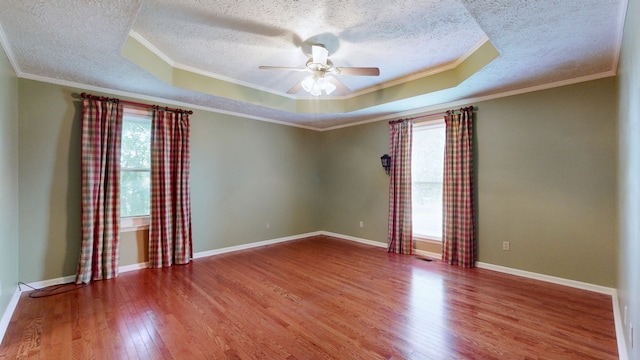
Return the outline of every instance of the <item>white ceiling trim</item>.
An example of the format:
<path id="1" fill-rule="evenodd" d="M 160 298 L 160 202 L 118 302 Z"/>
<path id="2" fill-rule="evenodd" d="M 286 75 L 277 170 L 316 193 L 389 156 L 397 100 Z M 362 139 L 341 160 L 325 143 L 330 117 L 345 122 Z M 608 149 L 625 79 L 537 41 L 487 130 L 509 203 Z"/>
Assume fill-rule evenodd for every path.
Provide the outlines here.
<path id="1" fill-rule="evenodd" d="M 340 125 L 332 127 L 316 129 L 321 132 L 356 126 L 386 120 L 398 119 L 420 115 L 430 115 L 428 114 L 457 108 L 459 106 L 464 106 L 473 105 L 470 103 L 488 101 L 533 92 L 555 88 L 616 76 L 615 71 L 608 71 L 602 73 L 566 80 L 545 84 L 494 94 L 458 100 L 451 102 L 420 108 L 374 118 L 363 121 Z"/>
<path id="2" fill-rule="evenodd" d="M 486 35 L 481 39 L 463 55 L 455 60 L 447 64 L 398 78 L 357 91 L 351 93 L 343 97 L 348 98 L 354 97 L 386 88 L 427 77 L 446 71 L 454 69 L 464 62 L 468 58 L 472 55 L 484 44 L 490 40 Z"/>
<path id="3" fill-rule="evenodd" d="M 320 128 L 255 116 L 203 106 L 151 96 L 83 84 L 62 80 L 27 74 L 18 75 L 19 78 L 47 83 L 90 91 L 105 93 L 157 103 L 161 103 L 179 107 L 194 109 L 258 121 L 322 132 L 334 130 L 381 121 L 409 117 L 447 110 L 461 106 L 467 106 L 471 103 L 487 101 L 517 95 L 564 86 L 616 76 L 616 72 L 608 71 L 603 73 L 546 84 L 479 97 L 473 97 L 436 105 L 411 110 L 378 117 L 362 121 L 324 128 Z"/>
<path id="4" fill-rule="evenodd" d="M 453 102 L 464 102 L 475 96 L 499 97 L 614 75 L 619 71 L 620 52 L 629 0 L 491 0 L 401 0 L 392 7 L 382 0 L 366 2 L 366 7 L 339 0 L 332 0 L 317 6 L 302 1 L 293 6 L 286 0 L 237 1 L 233 0 L 176 0 L 101 2 L 47 2 L 39 0 L 0 0 L 0 43 L 17 77 L 83 88 L 89 87 L 139 98 L 143 94 L 156 99 L 172 99 L 171 103 L 197 104 L 205 110 L 270 122 L 272 118 L 288 126 L 297 124 L 317 130 L 388 117 L 400 113 L 415 114 L 423 107 L 442 108 Z M 301 91 L 294 100 L 283 94 L 303 76 L 286 72 L 266 73 L 257 69 L 259 65 L 279 58 L 284 66 L 302 65 L 301 42 L 318 40 L 334 46 L 333 60 L 346 66 L 375 64 L 384 71 L 380 78 L 343 78 L 354 92 L 346 95 L 316 99 Z M 387 94 L 400 94 L 404 84 L 389 83 L 444 70 L 442 66 L 453 66 L 484 35 L 500 54 L 496 59 L 457 86 L 385 103 L 377 102 L 376 92 L 366 93 L 371 87 Z M 247 99 L 228 98 L 226 90 L 212 94 L 197 91 L 207 88 L 205 83 L 193 90 L 167 84 L 166 79 L 180 79 L 177 84 L 190 84 L 199 78 L 216 86 L 245 89 Z M 270 98 L 323 108 L 323 112 L 308 111 L 304 106 L 291 111 L 291 106 L 271 108 L 254 99 L 254 92 Z M 137 43 L 139 52 L 134 59 L 148 57 L 150 70 L 144 71 L 123 56 L 129 42 Z M 330 101 L 348 102 L 357 96 L 370 107 L 340 113 Z M 417 80 L 416 88 L 432 89 L 429 77 Z M 98 41 L 90 35 L 97 29 L 104 35 Z M 185 64 L 210 72 L 203 75 Z M 159 48 L 143 45 L 147 39 Z M 461 11 L 470 16 L 460 18 Z M 312 16 L 313 23 L 304 20 Z"/>
<path id="5" fill-rule="evenodd" d="M 276 95 L 287 97 L 291 99 L 296 99 L 295 95 L 284 93 L 265 87 L 260 86 L 252 83 L 245 82 L 221 75 L 205 71 L 204 70 L 179 63 L 173 60 L 156 47 L 141 35 L 133 30 L 128 34 L 142 45 L 157 56 L 166 63 L 173 68 L 179 69 L 203 76 L 230 83 L 251 88 Z"/>
<path id="6" fill-rule="evenodd" d="M 14 73 L 19 77 L 22 73 L 13 53 L 10 47 L 9 46 L 9 42 L 4 31 L 1 24 L 0 25 L 0 42 L 5 53 L 14 71 Z"/>
<path id="7" fill-rule="evenodd" d="M 433 71 L 430 75 L 434 77 L 434 81 L 425 76 L 420 76 L 411 81 L 399 83 L 387 89 L 384 85 L 380 90 L 368 91 L 361 95 L 362 100 L 357 98 L 329 97 L 312 98 L 306 101 L 296 98 L 292 99 L 273 92 L 263 92 L 250 86 L 240 85 L 236 82 L 229 82 L 196 68 L 195 72 L 177 68 L 174 61 L 168 62 L 159 56 L 136 38 L 128 35 L 126 44 L 123 48 L 122 55 L 138 66 L 165 83 L 174 87 L 267 107 L 273 109 L 296 113 L 312 113 L 316 114 L 345 113 L 352 112 L 374 106 L 407 99 L 446 89 L 455 88 L 468 78 L 500 56 L 497 50 L 489 40 L 477 42 L 467 50 L 475 48 L 475 51 L 466 56 L 461 57 L 458 66 L 445 71 L 445 68 L 439 67 L 439 71 Z M 245 89 L 251 89 L 263 94 L 271 94 L 272 98 L 259 95 L 255 101 L 249 96 Z M 331 103 L 325 107 L 319 107 L 318 104 L 323 101 Z M 281 99 L 289 99 L 284 104 Z"/>
<path id="8" fill-rule="evenodd" d="M 135 93 L 124 91 L 111 89 L 79 83 L 69 81 L 29 74 L 23 74 L 17 76 L 22 79 L 31 80 L 84 90 L 94 92 L 104 93 L 121 97 L 127 97 L 154 103 L 160 103 L 188 109 L 194 109 L 253 120 L 300 128 L 309 130 L 318 131 L 322 129 L 313 127 L 256 116 L 235 112 L 218 109 L 211 107 L 196 105 L 189 103 Z"/>
<path id="9" fill-rule="evenodd" d="M 628 5 L 628 0 L 621 0 L 621 4 L 619 8 L 618 21 L 617 27 L 616 46 L 616 50 L 614 56 L 613 72 L 617 74 L 622 46 L 624 34 L 624 27 L 626 20 L 626 16 Z"/>
<path id="10" fill-rule="evenodd" d="M 194 67 L 179 63 L 175 61 L 165 54 L 145 38 L 134 30 L 130 30 L 129 35 L 147 49 L 158 57 L 168 65 L 174 68 L 186 71 L 206 77 L 246 87 L 291 99 L 311 99 L 315 101 L 324 101 L 347 100 L 363 95 L 405 83 L 427 77 L 450 70 L 455 69 L 490 40 L 486 35 L 470 48 L 460 57 L 449 63 L 405 76 L 398 78 L 343 95 L 327 97 L 315 97 L 309 94 L 305 94 L 301 96 L 273 90 L 273 89 L 242 81 L 222 75 L 213 73 Z"/>
<path id="11" fill-rule="evenodd" d="M 160 58 L 166 63 L 173 67 L 177 66 L 178 64 L 168 56 L 156 47 L 145 38 L 134 30 L 130 30 L 129 35 L 130 36 L 135 39 L 139 42 L 150 51 Z"/>

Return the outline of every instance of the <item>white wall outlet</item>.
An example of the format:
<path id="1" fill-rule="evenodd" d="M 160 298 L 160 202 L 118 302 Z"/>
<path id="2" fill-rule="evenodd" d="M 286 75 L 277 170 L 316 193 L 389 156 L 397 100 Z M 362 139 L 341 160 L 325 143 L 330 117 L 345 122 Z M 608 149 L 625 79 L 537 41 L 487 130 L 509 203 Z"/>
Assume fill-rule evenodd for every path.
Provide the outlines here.
<path id="1" fill-rule="evenodd" d="M 265 228 L 268 229 L 270 228 L 270 223 L 266 223 Z"/>
<path id="2" fill-rule="evenodd" d="M 363 228 L 364 226 L 364 225 L 363 221 L 360 221 L 359 224 L 360 228 Z"/>
<path id="3" fill-rule="evenodd" d="M 511 250 L 510 249 L 510 242 L 508 241 L 503 241 L 502 246 L 502 250 L 507 251 Z"/>

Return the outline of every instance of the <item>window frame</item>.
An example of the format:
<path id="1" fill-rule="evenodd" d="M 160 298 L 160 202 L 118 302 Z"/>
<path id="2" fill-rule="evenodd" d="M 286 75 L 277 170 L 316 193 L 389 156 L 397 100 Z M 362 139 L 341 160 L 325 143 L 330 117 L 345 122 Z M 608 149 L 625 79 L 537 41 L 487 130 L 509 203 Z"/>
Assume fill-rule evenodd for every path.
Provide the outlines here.
<path id="1" fill-rule="evenodd" d="M 412 132 L 421 131 L 431 130 L 439 128 L 445 128 L 446 132 L 446 125 L 444 117 L 440 118 L 434 119 L 418 122 L 414 122 Z M 418 234 L 414 233 L 412 225 L 412 238 L 417 241 L 429 242 L 436 244 L 442 244 L 442 235 L 438 236 L 435 236 L 423 234 Z M 412 195 L 413 193 L 413 169 L 412 167 Z M 444 152 L 442 155 L 443 159 L 442 165 L 444 168 Z M 412 203 L 412 215 L 413 213 L 413 201 Z M 411 138 L 415 138 L 413 133 Z M 413 224 L 413 214 L 412 216 L 412 222 Z M 413 152 L 412 155 L 413 158 Z"/>
<path id="2" fill-rule="evenodd" d="M 149 228 L 150 220 L 150 215 L 138 215 L 134 216 L 120 216 L 120 233 L 129 232 L 133 232 L 141 230 L 145 230 Z M 149 110 L 127 107 L 125 106 L 123 110 L 123 122 L 125 121 L 124 117 L 130 116 L 138 118 L 144 117 L 148 119 L 145 120 L 128 120 L 126 121 L 141 122 L 151 122 L 152 118 L 152 112 Z M 149 166 L 149 169 L 145 168 L 129 168 L 124 171 L 139 172 L 144 171 L 148 171 L 151 177 L 151 170 Z M 119 170 L 123 172 L 122 168 Z"/>

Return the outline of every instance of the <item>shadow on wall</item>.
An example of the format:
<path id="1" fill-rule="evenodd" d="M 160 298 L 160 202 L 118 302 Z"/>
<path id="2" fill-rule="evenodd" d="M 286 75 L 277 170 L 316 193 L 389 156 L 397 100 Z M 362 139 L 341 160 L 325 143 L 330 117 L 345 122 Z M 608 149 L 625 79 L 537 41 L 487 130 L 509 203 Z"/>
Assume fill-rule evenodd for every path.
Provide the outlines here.
<path id="1" fill-rule="evenodd" d="M 53 177 L 51 186 L 49 208 L 49 224 L 47 236 L 47 254 L 57 254 L 53 256 L 46 255 L 45 260 L 45 278 L 51 278 L 50 274 L 59 274 L 61 270 L 64 276 L 75 275 L 80 248 L 82 234 L 81 219 L 81 101 L 74 101 L 65 114 L 58 136 Z M 54 261 L 57 259 L 63 259 L 62 264 Z"/>
<path id="2" fill-rule="evenodd" d="M 472 119 L 473 131 L 472 135 L 473 147 L 473 172 L 474 200 L 475 229 L 476 239 L 476 261 L 478 261 L 480 254 L 480 250 L 478 245 L 479 241 L 480 227 L 479 195 L 479 175 L 478 177 L 480 165 L 480 160 L 478 142 L 478 134 L 477 113 L 475 110 L 472 115 Z"/>

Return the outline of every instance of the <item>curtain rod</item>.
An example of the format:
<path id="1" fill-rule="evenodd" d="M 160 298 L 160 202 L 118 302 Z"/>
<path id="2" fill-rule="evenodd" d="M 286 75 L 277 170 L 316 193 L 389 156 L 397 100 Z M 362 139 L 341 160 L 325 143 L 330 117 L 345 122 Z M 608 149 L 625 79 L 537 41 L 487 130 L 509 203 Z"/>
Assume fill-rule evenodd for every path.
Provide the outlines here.
<path id="1" fill-rule="evenodd" d="M 464 107 L 459 109 L 449 110 L 441 112 L 427 114 L 410 118 L 397 120 L 389 121 L 390 124 L 397 123 L 395 122 L 409 121 L 423 118 L 434 117 L 453 114 L 456 111 L 470 110 L 473 111 L 476 109 L 473 105 L 468 107 Z"/>
<path id="2" fill-rule="evenodd" d="M 158 105 L 155 105 L 137 102 L 122 100 L 115 98 L 110 98 L 101 96 L 97 96 L 89 94 L 83 92 L 80 94 L 82 98 L 87 99 L 105 101 L 111 101 L 115 102 L 139 107 L 150 108 L 162 109 L 166 111 L 181 113 L 193 114 L 193 111 L 176 108 L 172 108 L 166 107 L 163 108 Z"/>

